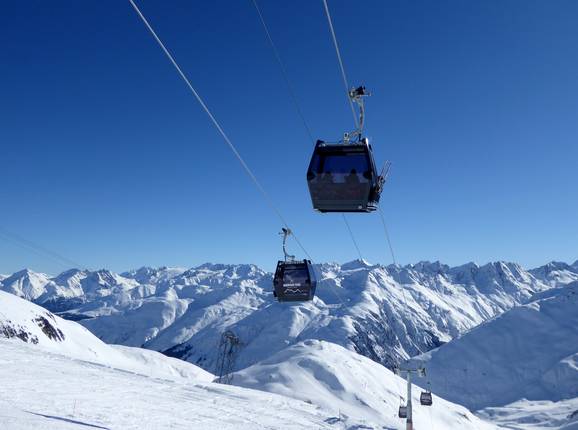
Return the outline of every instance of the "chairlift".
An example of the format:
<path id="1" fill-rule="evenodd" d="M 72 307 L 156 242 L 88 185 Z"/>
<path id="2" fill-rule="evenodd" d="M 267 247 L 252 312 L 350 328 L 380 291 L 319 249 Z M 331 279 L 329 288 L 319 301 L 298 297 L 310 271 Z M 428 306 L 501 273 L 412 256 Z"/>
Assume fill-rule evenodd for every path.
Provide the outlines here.
<path id="1" fill-rule="evenodd" d="M 428 390 L 426 391 L 422 391 L 420 395 L 420 404 L 426 406 L 431 406 L 433 402 L 432 395 L 432 393 Z"/>
<path id="2" fill-rule="evenodd" d="M 286 239 L 291 233 L 290 229 L 283 228 L 281 233 L 283 236 L 283 244 L 284 260 L 278 262 L 273 281 L 274 289 L 273 294 L 279 302 L 286 302 L 307 301 L 312 300 L 315 294 L 317 283 L 311 260 L 295 260 L 295 256 L 289 255 L 286 251 Z"/>
<path id="3" fill-rule="evenodd" d="M 421 405 L 427 406 L 431 406 L 433 402 L 433 397 L 431 391 L 431 385 L 429 379 L 427 382 L 427 386 L 426 390 L 421 392 L 420 397 L 420 401 Z M 426 376 L 425 371 L 425 367 L 423 370 L 423 377 L 425 377 Z"/>
<path id="4" fill-rule="evenodd" d="M 371 212 L 376 210 L 387 172 L 388 164 L 379 175 L 377 170 L 372 149 L 367 138 L 362 138 L 364 112 L 363 97 L 368 96 L 364 86 L 349 91 L 349 97 L 359 106 L 360 114 L 358 129 L 350 133 L 345 133 L 343 141 L 336 143 L 328 143 L 319 139 L 316 143 L 307 173 L 307 180 L 311 198 L 314 209 L 320 212 Z"/>

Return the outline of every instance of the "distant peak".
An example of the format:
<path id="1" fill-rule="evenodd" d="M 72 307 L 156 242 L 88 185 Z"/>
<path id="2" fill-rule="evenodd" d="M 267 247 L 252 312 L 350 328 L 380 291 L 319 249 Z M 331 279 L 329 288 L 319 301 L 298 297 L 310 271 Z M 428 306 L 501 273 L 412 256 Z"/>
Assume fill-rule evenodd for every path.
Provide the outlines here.
<path id="1" fill-rule="evenodd" d="M 421 261 L 413 265 L 412 268 L 419 271 L 443 273 L 449 270 L 449 266 L 442 264 L 439 260 L 434 262 L 426 261 Z"/>
<path id="2" fill-rule="evenodd" d="M 356 259 L 349 262 L 344 263 L 341 267 L 342 270 L 353 270 L 357 269 L 364 268 L 372 267 L 373 265 L 364 259 Z"/>
<path id="3" fill-rule="evenodd" d="M 48 280 L 48 276 L 42 273 L 35 272 L 27 268 L 26 268 L 16 272 L 9 276 L 10 279 L 29 278 L 47 278 Z"/>

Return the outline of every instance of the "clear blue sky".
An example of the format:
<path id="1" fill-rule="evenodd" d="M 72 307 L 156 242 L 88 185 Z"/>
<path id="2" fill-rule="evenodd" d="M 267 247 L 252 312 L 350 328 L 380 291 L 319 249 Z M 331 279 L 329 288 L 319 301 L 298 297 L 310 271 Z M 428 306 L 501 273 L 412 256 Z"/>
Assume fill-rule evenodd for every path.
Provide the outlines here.
<path id="1" fill-rule="evenodd" d="M 91 268 L 106 267 L 118 271 L 145 265 L 194 265 L 204 262 L 252 262 L 271 270 L 280 254 L 279 223 L 126 0 L 5 2 L 0 18 L 0 227 Z M 381 200 L 399 263 L 430 259 L 454 265 L 470 261 L 513 260 L 529 267 L 554 259 L 572 262 L 578 254 L 578 1 L 362 1 L 329 0 L 350 83 L 366 85 L 374 94 L 367 101 L 367 135 L 372 139 L 378 164 L 391 159 L 394 168 Z M 251 1 L 142 1 L 138 3 L 316 261 L 346 261 L 357 257 L 340 216 L 313 213 L 304 176 L 312 147 L 296 113 Z M 351 113 L 347 106 L 321 1 L 302 0 L 287 2 L 263 0 L 259 1 L 315 137 L 334 140 L 351 127 Z M 391 263 L 378 214 L 350 215 L 349 219 L 365 258 L 373 262 Z M 0 274 L 26 267 L 56 274 L 67 267 L 40 252 L 34 253 L 12 241 L 0 239 Z"/>

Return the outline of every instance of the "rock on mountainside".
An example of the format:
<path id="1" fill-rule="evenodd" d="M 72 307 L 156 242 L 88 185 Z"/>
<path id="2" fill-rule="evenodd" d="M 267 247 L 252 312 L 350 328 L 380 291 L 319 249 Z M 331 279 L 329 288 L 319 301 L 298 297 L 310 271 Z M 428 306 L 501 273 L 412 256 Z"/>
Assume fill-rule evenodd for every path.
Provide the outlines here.
<path id="1" fill-rule="evenodd" d="M 433 391 L 451 401 L 458 402 L 473 410 L 490 407 L 500 407 L 524 399 L 535 401 L 558 401 L 578 398 L 578 281 L 539 293 L 524 305 L 518 306 L 479 326 L 444 346 L 411 360 L 426 364 Z"/>
<path id="2" fill-rule="evenodd" d="M 451 268 L 438 262 L 401 266 L 370 265 L 361 260 L 343 264 L 323 264 L 316 267 L 319 279 L 318 296 L 313 302 L 299 304 L 275 303 L 271 293 L 271 275 L 253 265 L 205 264 L 188 270 L 165 268 L 144 268 L 119 275 L 103 270 L 94 272 L 71 270 L 49 280 L 35 301 L 55 311 L 64 311 L 67 318 L 82 320 L 82 324 L 107 343 L 142 346 L 187 360 L 213 372 L 217 370 L 220 335 L 228 329 L 240 340 L 233 368 L 241 369 L 256 363 L 288 346 L 306 339 L 321 339 L 338 344 L 390 367 L 401 360 L 432 349 L 512 307 L 525 302 L 535 293 L 550 288 L 549 284 L 513 263 L 496 262 L 480 266 L 473 263 Z"/>
<path id="3" fill-rule="evenodd" d="M 0 339 L 12 339 L 33 345 L 36 350 L 45 354 L 59 354 L 65 356 L 69 359 L 82 360 L 130 372 L 167 379 L 192 378 L 197 381 L 212 381 L 213 375 L 193 365 L 162 355 L 157 352 L 119 346 L 113 346 L 103 343 L 85 328 L 74 322 L 65 320 L 55 315 L 43 308 L 6 292 L 0 290 Z"/>

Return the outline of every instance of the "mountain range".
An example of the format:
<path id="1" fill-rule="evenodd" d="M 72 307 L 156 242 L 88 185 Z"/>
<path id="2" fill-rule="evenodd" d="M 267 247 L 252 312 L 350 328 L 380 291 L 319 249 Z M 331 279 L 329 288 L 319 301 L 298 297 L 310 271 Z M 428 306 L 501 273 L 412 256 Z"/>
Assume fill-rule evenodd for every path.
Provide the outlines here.
<path id="1" fill-rule="evenodd" d="M 395 429 L 400 419 L 392 418 L 405 389 L 403 381 L 379 364 L 392 368 L 400 364 L 425 365 L 429 378 L 415 381 L 436 394 L 429 420 L 440 428 L 486 428 L 484 423 L 454 404 L 464 405 L 485 419 L 516 429 L 558 428 L 573 429 L 577 423 L 578 393 L 574 393 L 578 374 L 578 332 L 576 290 L 578 283 L 578 264 L 552 262 L 529 271 L 514 263 L 494 262 L 480 266 L 472 262 L 454 268 L 437 262 L 383 266 L 357 260 L 343 264 L 330 263 L 315 265 L 319 284 L 315 300 L 305 303 L 277 303 L 271 293 L 272 275 L 253 265 L 204 264 L 193 268 L 143 268 L 119 274 L 106 270 L 93 271 L 73 269 L 53 277 L 27 270 L 0 277 L 0 289 L 27 299 L 73 322 L 50 317 L 67 324 L 82 325 L 107 344 L 119 344 L 135 352 L 140 347 L 187 361 L 219 376 L 226 374 L 228 383 L 290 397 L 316 405 L 335 416 L 326 423 L 344 423 L 352 428 L 379 428 L 385 423 Z M 12 321 L 22 317 L 4 305 L 0 321 L 4 320 L 4 334 L 20 333 Z M 425 424 L 427 409 L 416 408 L 416 419 Z"/>
<path id="2" fill-rule="evenodd" d="M 147 348 L 189 361 L 215 373 L 218 361 L 217 344 L 221 334 L 228 330 L 238 336 L 241 346 L 234 364 L 234 370 L 245 368 L 295 343 L 308 339 L 323 340 L 338 344 L 391 368 L 403 360 L 421 354 L 439 346 L 513 307 L 524 303 L 535 294 L 578 279 L 578 261 L 572 265 L 554 262 L 528 271 L 515 263 L 495 262 L 480 266 L 472 262 L 453 268 L 435 261 L 402 266 L 371 265 L 361 259 L 340 265 L 335 263 L 321 264 L 315 267 L 319 281 L 317 296 L 312 302 L 298 305 L 278 304 L 271 294 L 272 275 L 253 265 L 204 264 L 187 270 L 180 268 L 144 268 L 119 274 L 106 270 L 92 271 L 73 269 L 52 277 L 25 269 L 0 280 L 0 289 L 30 300 L 69 319 L 77 320 L 105 342 Z"/>

